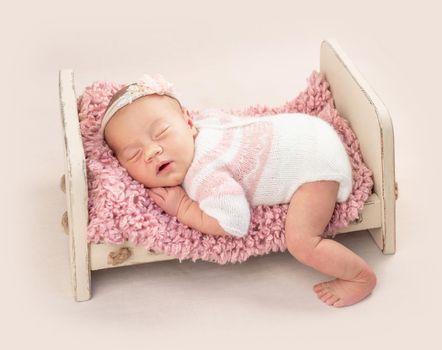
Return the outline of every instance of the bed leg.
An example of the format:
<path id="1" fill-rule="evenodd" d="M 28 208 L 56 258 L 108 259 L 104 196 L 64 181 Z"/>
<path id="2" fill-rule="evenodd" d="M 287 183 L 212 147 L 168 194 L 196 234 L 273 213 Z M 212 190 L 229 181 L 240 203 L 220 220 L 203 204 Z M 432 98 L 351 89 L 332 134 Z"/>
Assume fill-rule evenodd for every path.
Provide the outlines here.
<path id="1" fill-rule="evenodd" d="M 84 252 L 84 246 L 80 250 L 75 243 L 75 237 L 72 243 L 70 237 L 69 246 L 71 269 L 71 283 L 74 297 L 76 301 L 84 301 L 91 298 L 90 286 L 91 282 L 89 256 L 89 244 L 86 248 L 88 251 Z M 68 235 L 70 235 L 68 213 L 67 211 L 63 214 L 61 222 L 64 232 Z M 83 264 L 85 260 L 87 264 Z M 81 250 L 83 250 L 82 255 Z"/>
<path id="2" fill-rule="evenodd" d="M 397 182 L 394 182 L 394 191 L 386 191 L 383 201 L 382 220 L 382 226 L 378 228 L 374 228 L 368 230 L 375 242 L 384 254 L 395 254 L 396 248 L 396 236 L 395 209 L 396 201 L 398 197 L 398 187 Z"/>
<path id="3" fill-rule="evenodd" d="M 382 228 L 376 228 L 374 229 L 370 229 L 368 230 L 372 237 L 375 242 L 383 254 L 395 254 L 395 249 L 394 242 L 391 237 L 395 235 L 390 233 L 386 230 Z"/>
<path id="4" fill-rule="evenodd" d="M 385 240 L 384 238 L 385 232 L 384 234 L 383 228 L 376 228 L 374 229 L 370 229 L 368 230 L 374 241 L 380 250 L 385 254 L 384 251 L 384 244 Z"/>
<path id="5" fill-rule="evenodd" d="M 89 259 L 90 253 L 89 245 L 86 241 L 85 237 L 81 237 L 70 227 L 68 211 L 66 211 L 62 217 L 61 223 L 66 234 L 69 235 L 69 247 L 71 271 L 71 283 L 74 297 L 76 301 L 85 301 L 91 299 L 91 271 Z"/>
<path id="6" fill-rule="evenodd" d="M 71 283 L 74 297 L 76 301 L 85 301 L 91 299 L 91 273 L 89 259 L 89 248 L 88 244 L 84 241 L 80 244 L 76 244 L 75 239 L 71 234 L 70 241 L 70 248 L 71 270 Z"/>

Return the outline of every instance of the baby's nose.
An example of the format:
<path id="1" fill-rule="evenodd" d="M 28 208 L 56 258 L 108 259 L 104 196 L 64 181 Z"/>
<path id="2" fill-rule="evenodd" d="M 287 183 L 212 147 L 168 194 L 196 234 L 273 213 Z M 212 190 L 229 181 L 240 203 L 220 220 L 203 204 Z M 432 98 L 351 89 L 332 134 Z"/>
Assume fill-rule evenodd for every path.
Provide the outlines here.
<path id="1" fill-rule="evenodd" d="M 155 157 L 157 154 L 161 154 L 162 152 L 162 147 L 158 145 L 156 145 L 154 146 L 149 148 L 145 153 L 145 160 L 146 162 L 150 162 L 154 156 Z"/>

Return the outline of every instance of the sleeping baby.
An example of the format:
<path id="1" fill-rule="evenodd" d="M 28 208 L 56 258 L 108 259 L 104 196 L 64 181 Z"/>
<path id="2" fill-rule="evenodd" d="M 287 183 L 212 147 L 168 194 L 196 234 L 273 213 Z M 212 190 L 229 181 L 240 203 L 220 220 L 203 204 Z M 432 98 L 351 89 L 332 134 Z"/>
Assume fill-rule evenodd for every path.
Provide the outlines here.
<path id="1" fill-rule="evenodd" d="M 207 109 L 192 117 L 187 109 L 182 106 L 170 83 L 160 75 L 153 77 L 145 75 L 138 82 L 125 86 L 113 95 L 103 117 L 100 132 L 119 162 L 133 179 L 144 185 L 153 201 L 167 213 L 182 223 L 205 234 L 223 236 L 243 237 L 248 233 L 252 208 L 259 205 L 289 204 L 285 224 L 285 236 L 287 249 L 298 261 L 328 275 L 335 276 L 334 280 L 316 284 L 312 289 L 324 303 L 337 307 L 352 305 L 368 296 L 376 285 L 376 275 L 363 259 L 336 241 L 322 236 L 332 216 L 336 202 L 346 202 L 352 190 L 352 167 L 344 146 L 334 128 L 322 119 L 300 113 L 285 113 L 269 116 L 253 117 L 237 116 L 215 109 Z"/>

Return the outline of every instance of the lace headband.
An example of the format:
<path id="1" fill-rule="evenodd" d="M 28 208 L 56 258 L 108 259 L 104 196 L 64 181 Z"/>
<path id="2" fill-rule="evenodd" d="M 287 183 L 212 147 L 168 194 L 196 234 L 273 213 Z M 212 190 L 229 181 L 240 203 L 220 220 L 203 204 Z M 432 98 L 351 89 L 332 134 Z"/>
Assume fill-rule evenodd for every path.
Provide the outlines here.
<path id="1" fill-rule="evenodd" d="M 118 110 L 131 103 L 137 99 L 144 96 L 153 94 L 166 95 L 175 99 L 181 105 L 171 83 L 166 80 L 162 75 L 158 74 L 154 77 L 144 74 L 136 83 L 130 84 L 126 91 L 109 106 L 102 119 L 100 130 L 100 132 L 104 138 L 104 129 L 111 118 Z"/>

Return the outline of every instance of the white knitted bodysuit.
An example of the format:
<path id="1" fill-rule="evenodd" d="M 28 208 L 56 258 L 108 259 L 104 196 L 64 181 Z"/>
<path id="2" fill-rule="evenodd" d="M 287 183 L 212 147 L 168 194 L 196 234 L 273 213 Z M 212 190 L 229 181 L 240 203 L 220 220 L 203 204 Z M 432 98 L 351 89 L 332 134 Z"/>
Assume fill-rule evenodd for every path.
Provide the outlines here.
<path id="1" fill-rule="evenodd" d="M 206 109 L 193 121 L 198 131 L 195 141 L 195 154 L 191 165 L 184 179 L 182 186 L 190 198 L 198 202 L 202 211 L 216 219 L 224 230 L 234 236 L 241 237 L 248 233 L 251 216 L 251 207 L 259 205 L 269 205 L 289 203 L 293 194 L 303 183 L 322 180 L 334 180 L 340 183 L 336 201 L 343 202 L 347 200 L 352 190 L 352 167 L 347 153 L 337 133 L 331 125 L 319 118 L 300 113 L 286 113 L 262 117 L 250 117 L 236 116 L 214 109 Z"/>

